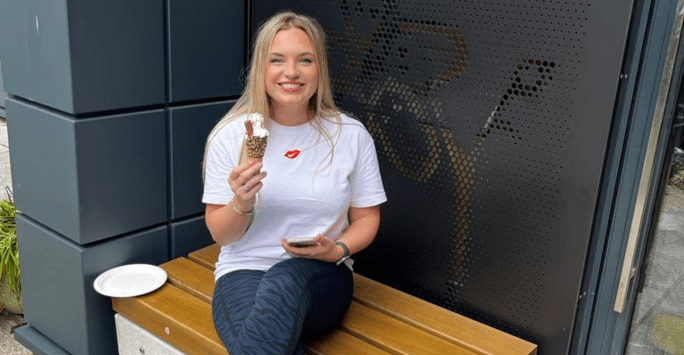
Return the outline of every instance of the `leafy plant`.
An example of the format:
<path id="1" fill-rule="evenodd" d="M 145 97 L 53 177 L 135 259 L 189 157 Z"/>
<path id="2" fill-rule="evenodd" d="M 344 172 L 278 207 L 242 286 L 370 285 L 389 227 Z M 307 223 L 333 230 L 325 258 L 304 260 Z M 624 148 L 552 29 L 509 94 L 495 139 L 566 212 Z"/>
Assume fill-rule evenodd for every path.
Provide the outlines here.
<path id="1" fill-rule="evenodd" d="M 19 261 L 19 255 L 17 241 L 16 225 L 15 221 L 16 209 L 10 197 L 8 200 L 0 201 L 0 275 L 6 277 L 10 290 L 18 296 L 21 290 L 21 285 Z"/>

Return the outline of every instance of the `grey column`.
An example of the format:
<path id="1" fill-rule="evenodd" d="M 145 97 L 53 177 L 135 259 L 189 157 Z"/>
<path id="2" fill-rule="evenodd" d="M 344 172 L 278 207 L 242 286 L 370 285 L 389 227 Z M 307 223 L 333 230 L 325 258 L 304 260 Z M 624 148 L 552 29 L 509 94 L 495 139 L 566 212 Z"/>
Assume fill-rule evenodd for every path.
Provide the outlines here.
<path id="1" fill-rule="evenodd" d="M 15 337 L 36 354 L 116 354 L 117 348 L 111 299 L 96 293 L 91 284 L 100 273 L 112 267 L 132 263 L 158 264 L 213 242 L 203 222 L 201 164 L 206 136 L 217 121 L 227 112 L 242 89 L 241 74 L 244 62 L 244 1 L 145 1 L 59 0 L 47 2 L 36 0 L 0 0 L 0 50 L 1 66 L 0 94 L 6 90 L 7 100 L 0 100 L 0 111 L 6 106 L 15 204 L 22 213 L 18 218 L 23 294 L 27 326 L 16 329 Z"/>

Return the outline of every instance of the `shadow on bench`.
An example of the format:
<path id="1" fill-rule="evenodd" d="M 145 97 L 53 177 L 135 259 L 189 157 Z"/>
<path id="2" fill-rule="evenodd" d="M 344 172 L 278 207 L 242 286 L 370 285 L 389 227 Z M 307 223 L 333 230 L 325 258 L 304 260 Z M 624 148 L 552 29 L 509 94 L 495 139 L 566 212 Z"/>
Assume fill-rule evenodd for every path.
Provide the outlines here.
<path id="1" fill-rule="evenodd" d="M 536 345 L 432 304 L 359 275 L 355 274 L 354 300 L 347 314 L 338 328 L 325 336 L 307 344 L 307 351 L 312 354 L 483 354 L 499 355 L 536 354 Z M 211 311 L 211 302 L 214 285 L 213 269 L 220 250 L 219 246 L 215 244 L 189 254 L 188 258 L 178 258 L 161 265 L 168 275 L 168 282 L 155 292 L 137 297 L 112 299 L 114 310 L 124 317 L 160 339 L 186 354 L 228 354 L 214 329 Z M 134 348 L 144 352 L 144 340 Z"/>

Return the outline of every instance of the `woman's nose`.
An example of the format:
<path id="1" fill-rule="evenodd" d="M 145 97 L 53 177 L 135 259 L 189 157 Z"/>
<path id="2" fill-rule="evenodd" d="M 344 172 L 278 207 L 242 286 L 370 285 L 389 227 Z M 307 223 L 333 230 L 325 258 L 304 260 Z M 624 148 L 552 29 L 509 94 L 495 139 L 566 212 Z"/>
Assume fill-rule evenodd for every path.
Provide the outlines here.
<path id="1" fill-rule="evenodd" d="M 290 63 L 286 66 L 285 71 L 285 75 L 288 77 L 297 77 L 299 73 L 299 71 L 296 65 L 296 63 Z"/>

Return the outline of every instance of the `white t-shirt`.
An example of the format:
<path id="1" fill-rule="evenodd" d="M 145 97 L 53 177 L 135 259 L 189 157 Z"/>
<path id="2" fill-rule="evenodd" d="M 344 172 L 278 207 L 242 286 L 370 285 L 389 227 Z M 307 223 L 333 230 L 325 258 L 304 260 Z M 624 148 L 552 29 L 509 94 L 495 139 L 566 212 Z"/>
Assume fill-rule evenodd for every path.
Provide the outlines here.
<path id="1" fill-rule="evenodd" d="M 310 123 L 298 126 L 283 126 L 270 119 L 268 128 L 270 133 L 263 161 L 263 171 L 267 172 L 255 206 L 253 223 L 242 238 L 221 248 L 215 272 L 216 279 L 229 272 L 241 269 L 267 270 L 278 262 L 290 257 L 280 245 L 281 238 L 311 237 L 321 234 L 333 240 L 337 240 L 349 224 L 347 214 L 349 207 L 368 207 L 378 205 L 387 201 L 380 175 L 375 148 L 371 136 L 360 122 L 341 113 L 341 125 L 323 120 L 336 145 L 331 163 L 329 145 Z M 234 196 L 228 182 L 228 176 L 239 160 L 239 154 L 245 132 L 244 122 L 247 115 L 241 115 L 219 130 L 211 141 L 207 154 L 206 171 L 203 202 L 207 204 L 228 204 Z"/>

